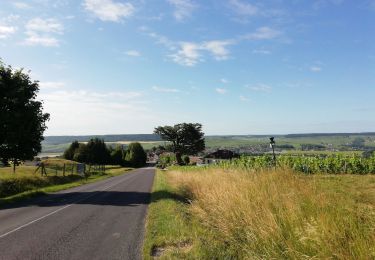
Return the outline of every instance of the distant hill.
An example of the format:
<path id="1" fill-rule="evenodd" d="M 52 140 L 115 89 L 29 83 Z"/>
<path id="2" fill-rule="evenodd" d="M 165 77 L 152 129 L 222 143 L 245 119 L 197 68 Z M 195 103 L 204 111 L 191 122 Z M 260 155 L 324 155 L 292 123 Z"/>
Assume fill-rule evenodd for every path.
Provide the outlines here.
<path id="1" fill-rule="evenodd" d="M 206 146 L 207 150 L 224 149 L 239 149 L 245 151 L 258 151 L 268 150 L 269 138 L 271 136 L 276 137 L 276 147 L 293 147 L 298 150 L 301 150 L 305 147 L 325 147 L 326 149 L 333 150 L 347 151 L 375 149 L 375 132 L 369 132 L 365 133 L 313 133 L 297 134 L 277 135 L 213 135 L 205 136 L 206 140 Z M 134 141 L 143 142 L 144 149 L 149 149 L 154 146 L 158 145 L 157 141 L 162 141 L 158 135 L 150 134 L 125 134 L 121 135 L 96 135 L 74 136 L 46 136 L 42 144 L 42 153 L 62 153 L 73 141 L 86 142 L 92 138 L 96 137 L 104 139 L 105 142 L 130 142 Z M 361 147 L 357 146 L 360 141 Z"/>
<path id="2" fill-rule="evenodd" d="M 97 137 L 102 139 L 106 142 L 130 141 L 161 141 L 160 137 L 158 135 L 152 134 L 125 134 L 123 135 L 97 135 L 75 136 L 45 136 L 45 138 L 43 142 L 45 144 L 59 144 L 70 143 L 76 140 L 80 142 L 86 142 L 93 138 Z"/>
<path id="3" fill-rule="evenodd" d="M 117 135 L 94 135 L 72 136 L 45 136 L 43 143 L 48 144 L 59 144 L 70 143 L 76 140 L 82 142 L 88 141 L 92 138 L 98 137 L 99 138 L 104 139 L 105 142 L 133 141 L 161 141 L 160 136 L 153 134 L 121 134 Z M 287 138 L 308 138 L 331 137 L 338 137 L 361 136 L 375 136 L 375 132 L 365 132 L 363 133 L 311 133 L 297 134 L 275 135 L 213 135 L 209 135 L 205 137 L 208 139 L 225 139 L 248 138 L 267 138 L 271 136 Z"/>
<path id="4" fill-rule="evenodd" d="M 310 137 L 337 137 L 356 136 L 375 136 L 375 132 L 364 132 L 362 133 L 319 133 L 301 134 L 289 134 L 282 136 L 284 137 L 289 138 L 293 138 Z"/>

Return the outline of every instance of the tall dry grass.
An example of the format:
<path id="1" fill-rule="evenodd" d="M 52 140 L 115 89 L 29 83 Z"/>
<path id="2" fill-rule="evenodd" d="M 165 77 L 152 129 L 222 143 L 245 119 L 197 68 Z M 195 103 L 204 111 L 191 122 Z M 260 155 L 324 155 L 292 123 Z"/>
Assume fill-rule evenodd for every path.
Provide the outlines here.
<path id="1" fill-rule="evenodd" d="M 235 171 L 227 171 L 215 169 L 188 171 L 169 171 L 169 178 L 172 185 L 176 187 L 178 192 L 191 200 L 191 213 L 204 227 L 204 231 L 201 235 L 203 257 L 218 258 L 263 259 L 281 258 L 288 259 L 321 258 L 348 259 L 375 259 L 375 201 L 372 191 L 363 194 L 351 189 L 351 185 L 341 186 L 340 181 L 320 176 L 301 176 L 289 170 L 253 172 Z"/>

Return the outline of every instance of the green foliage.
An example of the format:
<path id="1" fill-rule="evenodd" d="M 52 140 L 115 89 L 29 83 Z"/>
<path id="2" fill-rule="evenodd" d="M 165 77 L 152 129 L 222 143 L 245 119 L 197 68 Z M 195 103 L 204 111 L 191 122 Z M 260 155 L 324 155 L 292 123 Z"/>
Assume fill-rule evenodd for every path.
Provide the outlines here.
<path id="1" fill-rule="evenodd" d="M 78 141 L 74 141 L 70 146 L 64 153 L 64 158 L 73 160 L 78 162 L 85 163 L 92 165 L 95 164 L 99 165 L 103 165 L 111 163 L 111 159 L 110 152 L 105 143 L 104 140 L 98 138 L 94 138 L 89 140 L 87 144 L 82 143 L 78 143 Z"/>
<path id="2" fill-rule="evenodd" d="M 125 157 L 125 160 L 130 166 L 135 167 L 141 167 L 145 165 L 147 160 L 147 155 L 143 148 L 141 144 L 137 142 L 133 142 L 135 143 L 130 143 L 127 149 Z"/>
<path id="3" fill-rule="evenodd" d="M 361 148 L 365 146 L 365 139 L 360 137 L 358 137 L 353 140 L 351 145 L 354 147 L 359 148 Z"/>
<path id="4" fill-rule="evenodd" d="M 190 159 L 188 155 L 184 155 L 183 157 L 182 155 L 182 160 L 184 164 L 184 165 L 188 165 L 190 163 Z"/>
<path id="5" fill-rule="evenodd" d="M 198 123 L 182 123 L 171 126 L 160 126 L 154 129 L 154 133 L 160 136 L 164 140 L 171 142 L 172 147 L 173 151 L 176 155 L 176 157 L 178 164 L 182 164 L 181 154 L 185 154 L 192 155 L 199 153 L 205 149 L 205 143 L 204 134 L 202 131 L 202 125 Z"/>
<path id="6" fill-rule="evenodd" d="M 15 166 L 19 160 L 24 160 L 31 159 L 41 151 L 41 143 L 45 129 L 47 128 L 46 123 L 49 119 L 49 114 L 43 112 L 42 102 L 36 100 L 37 94 L 39 90 L 39 85 L 37 81 L 32 81 L 28 73 L 23 72 L 23 69 L 15 70 L 10 66 L 6 67 L 0 60 L 0 151 L 0 158 L 6 165 L 8 160 L 12 158 Z"/>
<path id="7" fill-rule="evenodd" d="M 67 159 L 68 160 L 73 160 L 75 154 L 77 149 L 79 148 L 79 143 L 76 139 L 75 141 L 73 141 L 69 147 L 69 148 L 64 151 L 63 158 Z"/>
<path id="8" fill-rule="evenodd" d="M 110 162 L 110 156 L 109 151 L 103 139 L 95 138 L 91 139 L 90 139 L 86 146 L 86 151 L 87 155 L 86 159 L 86 163 L 91 164 L 95 164 L 104 165 Z"/>
<path id="9" fill-rule="evenodd" d="M 176 156 L 173 154 L 165 153 L 160 155 L 158 160 L 157 167 L 164 169 L 165 168 L 169 166 L 177 164 Z"/>
<path id="10" fill-rule="evenodd" d="M 113 149 L 110 151 L 111 163 L 115 165 L 125 165 L 124 154 L 124 152 L 122 146 L 118 146 L 114 149 Z"/>
<path id="11" fill-rule="evenodd" d="M 327 148 L 323 145 L 319 144 L 301 144 L 301 149 L 302 151 L 317 150 L 324 150 Z"/>
<path id="12" fill-rule="evenodd" d="M 81 162 L 83 163 L 87 161 L 87 148 L 86 144 L 82 143 L 80 143 L 78 149 L 75 150 L 73 158 L 74 161 Z"/>
<path id="13" fill-rule="evenodd" d="M 363 158 L 360 156 L 355 154 L 351 156 L 330 155 L 332 156 L 277 156 L 277 166 L 280 167 L 290 168 L 297 171 L 309 174 L 323 173 L 332 174 L 340 174 L 344 173 L 349 174 L 375 174 L 375 156 L 367 158 Z M 228 161 L 222 161 L 218 164 L 224 168 L 238 168 L 248 170 L 259 170 L 272 167 L 274 166 L 272 158 L 269 154 L 264 156 L 242 156 L 241 158 Z"/>

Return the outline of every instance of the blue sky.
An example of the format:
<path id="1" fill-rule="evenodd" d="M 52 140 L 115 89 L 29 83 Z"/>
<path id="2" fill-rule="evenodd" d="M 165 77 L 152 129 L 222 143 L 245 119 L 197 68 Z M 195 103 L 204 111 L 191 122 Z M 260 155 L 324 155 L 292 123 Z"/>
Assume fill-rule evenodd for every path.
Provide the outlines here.
<path id="1" fill-rule="evenodd" d="M 39 98 L 44 101 L 45 111 L 52 114 L 46 135 L 151 133 L 155 126 L 187 122 L 201 122 L 207 134 L 269 134 L 325 132 L 350 132 L 375 131 L 375 0 L 321 0 L 312 1 L 292 0 L 249 1 L 241 0 L 156 0 L 152 1 L 138 0 L 131 1 L 123 0 L 0 0 L 0 56 L 4 63 L 31 71 L 32 78 L 40 81 Z"/>

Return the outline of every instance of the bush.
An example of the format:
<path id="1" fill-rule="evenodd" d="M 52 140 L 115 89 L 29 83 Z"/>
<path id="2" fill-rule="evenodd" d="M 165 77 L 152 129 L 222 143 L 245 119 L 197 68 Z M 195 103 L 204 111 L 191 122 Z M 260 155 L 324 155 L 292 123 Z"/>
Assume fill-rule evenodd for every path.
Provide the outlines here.
<path id="1" fill-rule="evenodd" d="M 184 165 L 189 165 L 190 161 L 190 159 L 188 155 L 184 155 L 182 158 Z"/>
<path id="2" fill-rule="evenodd" d="M 73 141 L 75 142 L 72 142 L 68 149 L 67 149 L 64 151 L 63 158 L 69 160 L 73 160 L 75 154 L 77 149 L 79 148 L 79 142 L 77 141 Z"/>
<path id="3" fill-rule="evenodd" d="M 158 164 L 157 162 L 157 167 L 161 168 L 165 168 L 172 165 L 177 164 L 176 156 L 174 154 L 164 153 L 166 154 L 161 154 L 159 157 Z"/>
<path id="4" fill-rule="evenodd" d="M 124 154 L 123 148 L 121 146 L 117 146 L 114 150 L 111 151 L 110 155 L 111 159 L 111 163 L 115 165 L 119 165 L 123 166 L 125 165 Z"/>

